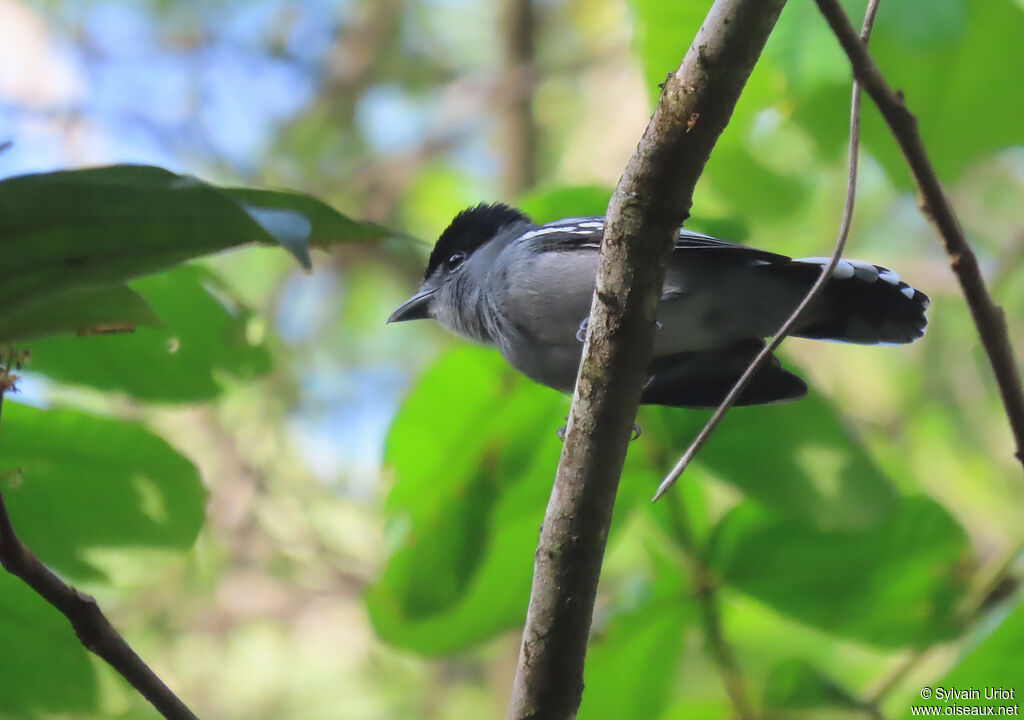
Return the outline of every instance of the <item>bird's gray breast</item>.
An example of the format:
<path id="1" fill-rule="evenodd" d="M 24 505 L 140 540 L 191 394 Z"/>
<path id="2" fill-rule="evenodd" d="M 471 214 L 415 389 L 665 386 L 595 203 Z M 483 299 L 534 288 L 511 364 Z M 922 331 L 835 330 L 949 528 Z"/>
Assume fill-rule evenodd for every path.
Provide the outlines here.
<path id="1" fill-rule="evenodd" d="M 597 251 L 585 252 L 580 251 L 531 253 L 521 248 L 510 248 L 512 256 L 501 267 L 509 268 L 498 284 L 505 328 L 497 342 L 502 354 L 509 363 L 535 381 L 570 393 L 574 385 L 583 344 L 577 339 L 580 323 L 589 315 L 599 257 Z"/>

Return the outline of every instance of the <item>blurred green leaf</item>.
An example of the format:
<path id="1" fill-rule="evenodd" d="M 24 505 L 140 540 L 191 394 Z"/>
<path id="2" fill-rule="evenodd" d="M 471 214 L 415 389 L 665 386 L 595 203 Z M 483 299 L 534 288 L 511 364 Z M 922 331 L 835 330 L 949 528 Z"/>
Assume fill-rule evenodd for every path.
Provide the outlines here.
<path id="1" fill-rule="evenodd" d="M 295 256 L 306 269 L 310 268 L 309 247 L 321 247 L 344 241 L 374 241 L 404 235 L 368 221 L 359 221 L 348 218 L 317 198 L 290 190 L 268 190 L 252 188 L 222 188 L 221 192 L 239 203 L 250 216 L 279 243 Z"/>
<path id="2" fill-rule="evenodd" d="M 832 719 L 874 717 L 876 713 L 871 705 L 863 702 L 811 664 L 802 660 L 794 659 L 779 664 L 771 672 L 766 682 L 764 693 L 764 717 L 768 720 L 797 720 L 828 717 Z"/>
<path id="3" fill-rule="evenodd" d="M 379 635 L 390 643 L 430 654 L 453 652 L 520 623 L 525 616 L 533 565 L 533 555 L 560 452 L 560 442 L 555 433 L 566 413 L 566 398 L 530 382 L 508 367 L 495 351 L 461 347 L 442 356 L 419 381 L 394 420 L 387 439 L 386 462 L 396 477 L 385 508 L 390 539 L 388 562 L 381 577 L 366 593 L 370 616 Z M 655 475 L 645 468 L 646 454 L 637 451 L 623 473 L 615 518 L 646 497 L 655 485 Z"/>
<path id="4" fill-rule="evenodd" d="M 677 69 L 698 29 L 706 16 L 708 6 L 703 3 L 683 2 L 667 3 L 662 0 L 630 0 L 629 4 L 634 18 L 634 46 L 642 64 L 647 87 L 654 101 L 660 94 L 659 84 L 663 83 L 667 75 Z"/>
<path id="5" fill-rule="evenodd" d="M 707 180 L 732 208 L 741 209 L 747 215 L 759 218 L 790 215 L 798 209 L 807 196 L 807 189 L 799 178 L 783 174 L 766 166 L 737 142 L 726 142 L 717 146 L 707 166 Z"/>
<path id="6" fill-rule="evenodd" d="M 101 334 L 107 332 L 124 332 L 140 326 L 160 326 L 160 319 L 151 306 L 135 292 L 126 286 L 114 286 L 102 288 L 80 288 L 25 304 L 12 311 L 0 315 L 0 342 L 9 343 L 68 333 L 85 334 Z"/>
<path id="7" fill-rule="evenodd" d="M 604 216 L 612 193 L 612 188 L 596 186 L 553 186 L 535 190 L 523 196 L 519 201 L 519 207 L 537 223 L 542 224 L 567 217 Z"/>
<path id="8" fill-rule="evenodd" d="M 942 688 L 948 691 L 953 688 L 961 690 L 976 689 L 981 695 L 981 699 L 957 703 L 981 707 L 1002 707 L 1013 708 L 1021 703 L 1020 694 L 1024 685 L 1024 665 L 1021 661 L 1021 650 L 1024 646 L 1024 602 L 1019 602 L 993 627 L 989 626 L 989 630 L 976 645 L 970 648 L 947 675 L 933 684 L 932 689 Z M 1014 698 L 1000 697 L 984 698 L 985 688 L 992 688 L 1014 691 Z M 928 703 L 921 703 L 918 690 L 914 692 L 912 703 L 937 705 L 943 708 L 951 706 L 949 702 L 944 702 L 933 696 Z M 909 718 L 912 714 L 908 711 L 903 717 Z"/>
<path id="9" fill-rule="evenodd" d="M 32 369 L 60 381 L 93 386 L 100 389 L 125 392 L 140 400 L 165 402 L 191 402 L 207 399 L 220 393 L 217 373 L 226 373 L 239 378 L 252 378 L 270 370 L 271 356 L 259 338 L 250 338 L 251 313 L 233 299 L 227 289 L 215 274 L 202 267 L 189 265 L 134 281 L 131 286 L 157 311 L 164 327 L 139 329 L 132 334 L 104 335 L 83 338 L 57 337 L 32 343 Z"/>
<path id="10" fill-rule="evenodd" d="M 389 432 L 385 457 L 396 478 L 385 508 L 392 550 L 382 577 L 366 593 L 370 616 L 380 636 L 389 642 L 426 653 L 444 653 L 468 645 L 522 620 L 532 573 L 532 554 L 560 447 L 554 429 L 564 414 L 558 395 L 520 380 L 495 352 L 464 348 L 445 354 L 421 379 L 404 403 Z"/>
<path id="11" fill-rule="evenodd" d="M 193 543 L 204 519 L 205 490 L 192 463 L 141 425 L 102 418 L 71 410 L 41 410 L 8 401 L 3 406 L 3 426 L 0 435 L 0 471 L 7 480 L 5 500 L 20 537 L 48 565 L 82 580 L 101 577 L 87 559 L 88 549 L 118 546 L 143 546 L 186 549 Z"/>
<path id="12" fill-rule="evenodd" d="M 348 220 L 318 200 L 293 193 L 239 189 L 220 190 L 193 177 L 178 175 L 156 167 L 117 165 L 105 167 L 18 176 L 0 181 L 0 247 L 4 260 L 0 274 L 0 306 L 10 311 L 26 303 L 78 288 L 112 285 L 216 251 L 251 242 L 283 245 L 308 267 L 308 244 L 381 238 L 391 234 L 381 228 Z"/>
<path id="13" fill-rule="evenodd" d="M 886 477 L 870 457 L 859 440 L 848 431 L 833 407 L 812 389 L 807 397 L 795 403 L 734 409 L 696 457 L 696 463 L 755 499 L 786 515 L 821 528 L 850 528 L 870 525 L 896 508 L 897 495 Z M 681 453 L 698 433 L 707 418 L 708 413 L 657 407 L 642 408 L 640 424 L 652 436 L 656 446 Z M 669 458 L 664 467 L 670 467 L 675 458 Z"/>
<path id="14" fill-rule="evenodd" d="M 88 654 L 76 637 L 68 620 L 16 577 L 0 571 L 0 646 L 3 650 L 3 660 L 0 664 L 0 716 L 9 715 L 18 718 L 33 718 L 54 713 L 79 715 L 96 711 L 98 703 L 98 691 L 95 675 Z"/>
<path id="15" fill-rule="evenodd" d="M 745 502 L 724 516 L 713 536 L 710 562 L 724 580 L 781 612 L 834 634 L 866 641 L 883 647 L 922 646 L 951 638 L 962 629 L 954 608 L 965 592 L 969 548 L 964 532 L 942 507 L 923 497 L 903 498 L 897 510 L 872 527 L 856 530 L 822 531 Z"/>
<path id="16" fill-rule="evenodd" d="M 928 4 L 928 12 L 922 14 L 920 4 L 912 0 L 894 0 L 881 5 L 871 51 L 891 86 L 903 90 L 909 109 L 918 116 L 922 138 L 940 178 L 951 179 L 987 154 L 1024 141 L 1019 118 L 1024 111 L 1024 85 L 1017 80 L 1024 76 L 1024 53 L 1019 52 L 1024 32 L 1024 6 L 1014 0 L 941 0 Z M 890 133 L 874 112 L 865 128 L 865 141 L 896 183 L 909 187 L 909 176 L 902 156 L 887 136 L 885 144 L 879 140 Z"/>
<path id="17" fill-rule="evenodd" d="M 579 712 L 581 720 L 617 720 L 621 718 L 658 718 L 664 709 L 678 671 L 685 637 L 694 624 L 697 614 L 687 583 L 687 576 L 674 563 L 659 561 L 655 558 L 652 575 L 639 589 L 632 587 L 632 592 L 620 594 L 617 605 L 595 617 L 585 667 L 584 682 L 586 689 Z"/>
<path id="18" fill-rule="evenodd" d="M 1024 8 L 1012 0 L 935 0 L 924 14 L 916 0 L 893 0 L 881 4 L 871 43 L 871 53 L 891 86 L 904 92 L 909 109 L 918 117 L 923 141 L 941 178 L 952 179 L 986 155 L 1024 141 L 1017 118 L 1024 112 L 1024 87 L 1014 79 L 1024 75 L 1024 56 L 1018 50 L 1024 32 Z M 812 5 L 790 3 L 768 47 L 782 50 L 767 55 L 786 74 L 793 110 L 792 119 L 806 129 L 824 153 L 837 152 L 848 134 L 849 69 L 831 34 Z M 881 163 L 892 181 L 903 188 L 911 187 L 905 162 L 885 123 L 871 104 L 866 102 L 862 133 L 866 148 Z M 865 2 L 848 3 L 854 24 L 859 24 Z M 996 97 L 999 112 L 990 111 Z"/>

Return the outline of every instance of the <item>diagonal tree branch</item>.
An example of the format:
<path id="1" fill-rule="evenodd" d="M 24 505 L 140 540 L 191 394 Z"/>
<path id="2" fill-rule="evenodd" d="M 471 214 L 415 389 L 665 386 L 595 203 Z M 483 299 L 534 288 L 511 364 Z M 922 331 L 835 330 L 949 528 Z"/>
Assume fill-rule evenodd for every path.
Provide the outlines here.
<path id="1" fill-rule="evenodd" d="M 669 504 L 668 515 L 676 541 L 682 549 L 692 575 L 696 599 L 701 610 L 704 639 L 721 676 L 723 685 L 733 707 L 737 720 L 749 720 L 756 717 L 751 705 L 747 691 L 745 678 L 731 646 L 726 639 L 722 623 L 720 603 L 717 594 L 718 584 L 706 561 L 705 552 L 698 541 L 679 495 L 677 493 Z"/>
<path id="2" fill-rule="evenodd" d="M 582 693 L 583 665 L 602 559 L 618 483 L 652 348 L 656 305 L 675 232 L 688 215 L 695 184 L 784 5 L 785 0 L 716 0 L 679 68 L 667 77 L 657 108 L 614 193 L 608 209 L 594 301 L 566 435 L 535 558 L 533 584 L 509 714 L 513 720 L 574 718 Z"/>
<path id="3" fill-rule="evenodd" d="M 0 493 L 0 565 L 10 573 L 18 577 L 67 618 L 83 646 L 103 659 L 121 675 L 168 720 L 197 720 L 196 716 L 163 682 L 134 651 L 112 625 L 92 597 L 67 584 L 42 563 L 39 559 L 17 536 L 3 498 Z M 2 408 L 4 392 L 14 387 L 8 370 L 0 366 L 0 412 Z"/>
<path id="4" fill-rule="evenodd" d="M 838 0 L 815 0 L 849 58 L 856 78 L 878 107 L 906 158 L 921 195 L 921 207 L 942 239 L 953 271 L 960 285 L 993 371 L 1016 445 L 1015 455 L 1024 465 L 1024 391 L 1002 309 L 994 303 L 988 291 L 976 258 L 966 238 L 949 200 L 943 191 L 920 137 L 916 117 L 906 108 L 901 93 L 892 91 L 849 21 Z"/>

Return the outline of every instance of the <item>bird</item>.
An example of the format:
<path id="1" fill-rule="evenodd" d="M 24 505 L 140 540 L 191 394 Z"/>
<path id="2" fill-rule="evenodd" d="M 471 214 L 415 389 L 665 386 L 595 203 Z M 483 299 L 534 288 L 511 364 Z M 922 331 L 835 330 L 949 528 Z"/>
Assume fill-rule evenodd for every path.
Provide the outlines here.
<path id="1" fill-rule="evenodd" d="M 569 217 L 539 225 L 522 211 L 503 203 L 482 203 L 458 212 L 431 250 L 420 289 L 390 315 L 388 323 L 431 318 L 460 337 L 497 348 L 507 363 L 535 382 L 569 394 L 574 389 L 596 278 L 604 217 Z M 657 311 L 653 351 L 640 403 L 689 408 L 716 407 L 823 271 L 829 258 L 796 258 L 746 246 L 680 228 L 669 258 Z M 887 268 L 858 260 L 840 259 L 820 296 L 808 307 L 790 333 L 799 337 L 862 344 L 904 344 L 924 335 L 929 298 Z M 807 394 L 807 384 L 773 356 L 756 373 L 736 404 L 758 405 L 794 401 Z"/>

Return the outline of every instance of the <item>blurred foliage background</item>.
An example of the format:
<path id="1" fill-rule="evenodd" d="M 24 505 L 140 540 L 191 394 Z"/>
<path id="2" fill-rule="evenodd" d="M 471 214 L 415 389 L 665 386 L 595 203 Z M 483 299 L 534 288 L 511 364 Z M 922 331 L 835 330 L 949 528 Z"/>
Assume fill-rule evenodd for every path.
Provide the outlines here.
<path id="1" fill-rule="evenodd" d="M 464 346 L 426 323 L 386 328 L 383 320 L 416 286 L 430 242 L 466 204 L 502 199 L 519 203 L 539 221 L 600 212 L 648 119 L 660 79 L 677 66 L 710 2 L 651 0 L 306 0 L 114 1 L 0 0 L 0 143 L 0 176 L 107 163 L 149 163 L 226 185 L 296 189 L 319 197 L 345 213 L 423 239 L 346 243 L 316 254 L 310 276 L 282 251 L 250 246 L 130 283 L 164 322 L 129 335 L 53 336 L 17 344 L 32 351 L 17 393 L 6 398 L 0 435 L 0 482 L 20 535 L 53 569 L 96 597 L 138 652 L 204 718 L 503 718 L 527 600 L 534 544 L 557 458 L 567 398 L 516 377 L 492 351 Z M 905 716 L 923 686 L 1024 687 L 1024 605 L 1017 590 L 1024 484 L 985 358 L 940 247 L 919 213 L 901 157 L 876 112 L 866 103 L 864 159 L 849 254 L 893 268 L 933 298 L 928 335 L 912 346 L 877 348 L 788 340 L 783 355 L 813 386 L 809 398 L 793 405 L 735 410 L 667 501 L 649 506 L 655 484 L 704 421 L 703 413 L 643 409 L 644 434 L 630 449 L 600 593 L 581 718 L 734 718 L 725 682 L 743 685 L 750 704 L 766 717 Z M 871 48 L 892 85 L 903 89 L 1019 348 L 1024 347 L 1024 5 L 1013 0 L 883 0 Z M 810 1 L 791 0 L 697 189 L 690 227 L 786 254 L 821 255 L 831 246 L 842 203 L 849 78 L 848 65 Z M 0 577 L 0 718 L 149 718 L 155 714 L 119 677 L 80 648 L 65 620 L 12 577 Z M 863 1 L 844 3 L 859 18 Z"/>

